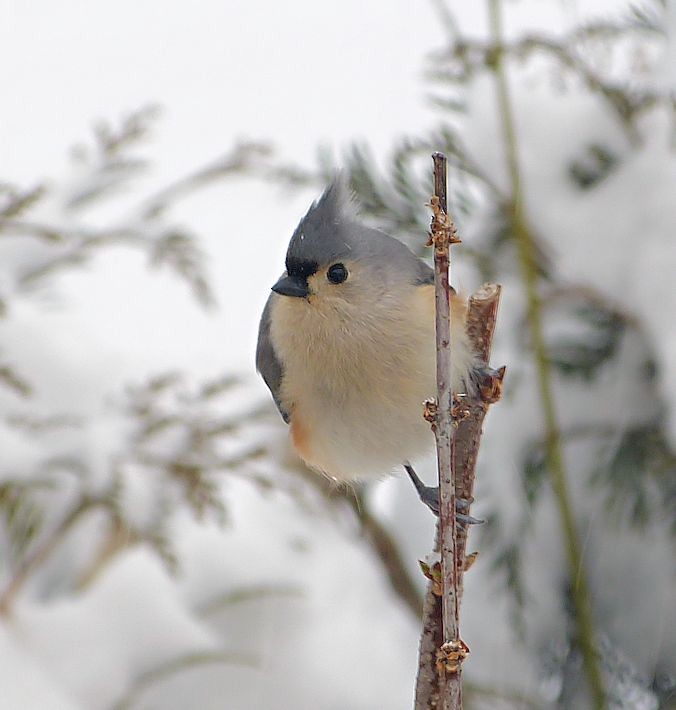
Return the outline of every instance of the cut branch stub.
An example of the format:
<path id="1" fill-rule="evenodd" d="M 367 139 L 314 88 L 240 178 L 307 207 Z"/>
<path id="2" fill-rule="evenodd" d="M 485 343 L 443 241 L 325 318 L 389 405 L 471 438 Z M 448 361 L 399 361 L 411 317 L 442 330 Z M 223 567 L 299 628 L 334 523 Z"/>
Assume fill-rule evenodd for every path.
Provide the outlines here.
<path id="1" fill-rule="evenodd" d="M 500 400 L 502 392 L 503 379 L 507 368 L 503 366 L 496 370 L 486 369 L 483 373 L 478 383 L 479 393 L 483 402 L 487 404 L 493 404 Z"/>

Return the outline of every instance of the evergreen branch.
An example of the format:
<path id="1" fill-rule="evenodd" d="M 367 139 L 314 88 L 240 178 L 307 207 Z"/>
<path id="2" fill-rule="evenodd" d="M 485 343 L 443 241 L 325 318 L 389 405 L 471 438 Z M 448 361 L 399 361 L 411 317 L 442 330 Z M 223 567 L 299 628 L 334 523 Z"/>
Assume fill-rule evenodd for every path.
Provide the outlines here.
<path id="1" fill-rule="evenodd" d="M 0 226 L 7 220 L 17 217 L 32 207 L 43 198 L 46 192 L 46 187 L 39 183 L 37 186 L 22 191 L 10 185 L 0 185 Z"/>
<path id="2" fill-rule="evenodd" d="M 382 565 L 393 590 L 416 619 L 420 618 L 422 607 L 422 600 L 415 580 L 409 572 L 396 541 L 387 529 L 371 511 L 367 501 L 356 489 L 347 486 L 337 487 L 334 481 L 309 470 L 304 466 L 297 468 L 300 475 L 329 501 L 343 501 L 350 507 L 361 526 L 361 532 Z"/>
<path id="3" fill-rule="evenodd" d="M 188 197 L 196 191 L 224 177 L 232 175 L 238 175 L 256 168 L 260 169 L 259 160 L 271 156 L 271 148 L 265 143 L 243 142 L 235 145 L 228 154 L 210 164 L 191 173 L 166 186 L 147 199 L 140 209 L 141 218 L 145 220 L 156 218 L 180 200 Z"/>
<path id="4" fill-rule="evenodd" d="M 119 553 L 130 548 L 141 541 L 137 532 L 124 523 L 119 515 L 114 514 L 108 522 L 109 528 L 108 532 L 100 542 L 92 560 L 78 576 L 74 584 L 75 589 L 80 592 L 90 587 L 93 583 Z"/>
<path id="5" fill-rule="evenodd" d="M 435 80 L 448 84 L 455 84 L 467 81 L 484 67 L 493 72 L 497 57 L 510 56 L 520 60 L 524 60 L 537 53 L 553 58 L 560 66 L 570 71 L 581 80 L 590 91 L 602 97 L 617 117 L 630 143 L 634 146 L 640 142 L 640 137 L 637 119 L 641 114 L 659 104 L 663 104 L 672 110 L 676 110 L 676 101 L 673 96 L 658 89 L 644 88 L 640 91 L 603 76 L 575 49 L 590 39 L 620 36 L 630 29 L 619 26 L 596 24 L 578 28 L 559 40 L 545 35 L 531 34 L 512 42 L 492 40 L 488 42 L 466 38 L 455 40 L 445 56 L 456 63 L 447 68 L 435 68 L 431 75 Z"/>
<path id="6" fill-rule="evenodd" d="M 209 664 L 231 664 L 255 669 L 258 665 L 255 659 L 249 656 L 229 651 L 197 651 L 182 655 L 164 662 L 153 668 L 140 674 L 134 681 L 130 689 L 117 701 L 111 706 L 111 710 L 131 710 L 141 695 L 153 686 L 179 673 Z"/>
<path id="7" fill-rule="evenodd" d="M 272 584 L 261 583 L 255 585 L 241 586 L 219 595 L 202 605 L 197 611 L 201 617 L 208 617 L 224 609 L 243 603 L 271 598 L 275 599 L 282 598 L 302 598 L 304 594 L 302 588 L 294 585 Z"/>
<path id="8" fill-rule="evenodd" d="M 98 249 L 115 244 L 125 244 L 146 252 L 152 264 L 168 266 L 191 286 L 198 300 L 205 306 L 211 305 L 214 299 L 204 272 L 204 257 L 196 245 L 193 235 L 179 226 L 167 222 L 165 213 L 179 201 L 225 177 L 263 171 L 261 165 L 272 151 L 265 143 L 239 142 L 223 157 L 173 181 L 132 206 L 129 214 L 98 228 L 92 228 L 74 220 L 72 215 L 93 200 L 97 200 L 129 181 L 147 162 L 128 156 L 129 151 L 145 139 L 157 110 L 151 107 L 131 113 L 117 127 L 103 122 L 94 127 L 94 147 L 78 146 L 74 151 L 75 157 L 85 171 L 69 196 L 55 191 L 68 218 L 62 225 L 57 221 L 47 222 L 30 214 L 30 209 L 49 192 L 44 185 L 21 191 L 9 185 L 0 185 L 0 235 L 23 236 L 41 240 L 48 249 L 16 277 L 18 288 L 29 288 L 41 280 L 65 268 L 82 265 L 93 256 Z"/>
<path id="9" fill-rule="evenodd" d="M 0 383 L 1 383 L 11 389 L 17 394 L 25 398 L 30 397 L 33 391 L 33 390 L 29 382 L 12 367 L 8 365 L 0 365 Z"/>
<path id="10" fill-rule="evenodd" d="M 104 504 L 101 499 L 82 496 L 62 518 L 52 531 L 25 557 L 5 588 L 0 594 L 0 616 L 9 616 L 12 606 L 15 599 L 33 573 L 51 556 L 67 535 L 71 531 L 84 515 L 96 507 Z"/>
<path id="11" fill-rule="evenodd" d="M 347 501 L 351 506 L 361 525 L 363 534 L 382 564 L 393 591 L 404 603 L 417 620 L 422 612 L 422 600 L 415 581 L 409 573 L 399 547 L 392 535 L 383 524 L 373 514 L 363 497 L 356 491 L 354 496 L 346 496 Z"/>

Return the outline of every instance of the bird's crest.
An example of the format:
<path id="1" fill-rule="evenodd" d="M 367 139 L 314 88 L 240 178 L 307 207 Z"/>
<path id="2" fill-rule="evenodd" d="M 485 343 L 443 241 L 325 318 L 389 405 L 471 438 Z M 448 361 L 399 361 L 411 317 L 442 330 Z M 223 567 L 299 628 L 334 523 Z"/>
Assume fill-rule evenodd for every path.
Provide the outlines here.
<path id="1" fill-rule="evenodd" d="M 356 207 L 345 178 L 339 173 L 319 199 L 314 202 L 295 230 L 289 245 L 286 262 L 288 271 L 308 271 L 310 265 L 314 265 L 314 269 L 334 259 L 348 257 L 351 251 L 350 238 L 350 226 L 354 227 L 357 216 Z"/>

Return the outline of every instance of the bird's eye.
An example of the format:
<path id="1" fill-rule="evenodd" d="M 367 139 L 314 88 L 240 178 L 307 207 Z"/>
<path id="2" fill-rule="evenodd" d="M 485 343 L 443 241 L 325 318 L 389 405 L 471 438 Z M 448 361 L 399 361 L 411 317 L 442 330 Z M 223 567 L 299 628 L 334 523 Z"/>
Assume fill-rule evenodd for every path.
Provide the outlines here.
<path id="1" fill-rule="evenodd" d="M 327 271 L 327 277 L 330 282 L 334 284 L 338 284 L 344 282 L 348 276 L 348 272 L 345 266 L 341 263 L 336 263 L 329 267 Z"/>

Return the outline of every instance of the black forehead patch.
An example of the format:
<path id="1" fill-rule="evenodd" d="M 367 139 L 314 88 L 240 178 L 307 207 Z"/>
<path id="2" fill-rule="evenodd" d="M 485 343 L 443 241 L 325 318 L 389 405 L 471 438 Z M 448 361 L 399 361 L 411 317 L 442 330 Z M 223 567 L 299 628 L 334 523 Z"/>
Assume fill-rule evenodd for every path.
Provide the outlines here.
<path id="1" fill-rule="evenodd" d="M 305 279 L 317 272 L 319 265 L 316 261 L 299 259 L 292 257 L 287 257 L 286 261 L 287 271 L 288 275 L 299 276 Z"/>

